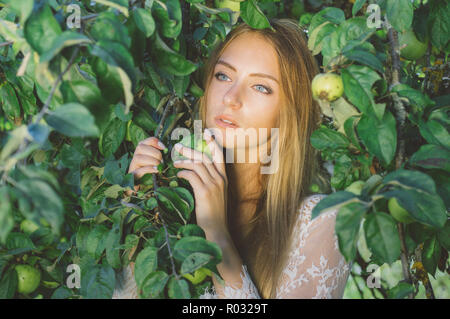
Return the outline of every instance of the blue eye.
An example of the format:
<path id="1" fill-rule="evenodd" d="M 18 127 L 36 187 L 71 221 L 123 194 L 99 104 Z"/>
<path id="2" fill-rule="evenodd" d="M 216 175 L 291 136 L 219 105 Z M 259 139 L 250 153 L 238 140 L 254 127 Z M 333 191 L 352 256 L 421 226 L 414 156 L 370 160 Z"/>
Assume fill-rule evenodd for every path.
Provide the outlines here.
<path id="1" fill-rule="evenodd" d="M 219 80 L 220 80 L 219 77 L 220 76 L 225 76 L 226 78 L 226 75 L 220 72 L 219 72 L 215 74 L 215 77 Z"/>
<path id="2" fill-rule="evenodd" d="M 262 87 L 265 91 L 257 89 L 260 92 L 264 94 L 271 94 L 272 92 L 272 90 L 271 89 L 266 87 L 262 85 L 255 85 L 258 87 Z M 229 78 L 226 75 L 220 72 L 218 72 L 213 76 L 220 81 L 225 81 L 218 78 L 221 76 L 225 76 L 223 77 Z"/>

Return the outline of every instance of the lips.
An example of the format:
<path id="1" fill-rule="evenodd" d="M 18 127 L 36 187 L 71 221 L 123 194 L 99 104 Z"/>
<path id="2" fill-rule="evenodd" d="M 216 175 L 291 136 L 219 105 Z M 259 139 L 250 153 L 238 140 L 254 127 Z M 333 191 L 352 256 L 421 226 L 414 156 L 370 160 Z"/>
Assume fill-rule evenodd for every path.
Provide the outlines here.
<path id="1" fill-rule="evenodd" d="M 222 127 L 238 128 L 239 127 L 233 118 L 230 117 L 225 115 L 218 115 L 220 116 L 216 116 L 215 119 L 216 124 Z"/>

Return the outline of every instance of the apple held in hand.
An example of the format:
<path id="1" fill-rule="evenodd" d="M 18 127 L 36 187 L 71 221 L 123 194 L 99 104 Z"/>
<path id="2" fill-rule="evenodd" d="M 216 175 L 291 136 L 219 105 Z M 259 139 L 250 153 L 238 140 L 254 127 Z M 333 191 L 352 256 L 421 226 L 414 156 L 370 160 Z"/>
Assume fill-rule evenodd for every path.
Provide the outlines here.
<path id="1" fill-rule="evenodd" d="M 208 155 L 209 158 L 212 159 L 212 155 L 206 141 L 200 137 L 197 140 L 194 134 L 189 135 L 191 136 L 186 136 L 179 142 L 184 146 L 190 148 Z"/>
<path id="2" fill-rule="evenodd" d="M 312 82 L 312 87 L 313 97 L 316 99 L 320 99 L 326 101 L 331 102 L 337 99 L 342 96 L 344 91 L 344 87 L 342 79 L 340 75 L 333 73 L 323 73 L 321 74 L 317 74 L 314 78 Z"/>

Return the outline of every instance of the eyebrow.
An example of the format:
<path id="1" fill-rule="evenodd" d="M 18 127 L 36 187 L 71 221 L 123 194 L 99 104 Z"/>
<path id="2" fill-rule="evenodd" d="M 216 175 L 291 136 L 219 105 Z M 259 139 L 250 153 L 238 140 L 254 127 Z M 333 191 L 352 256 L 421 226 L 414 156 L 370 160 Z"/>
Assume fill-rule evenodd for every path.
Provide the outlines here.
<path id="1" fill-rule="evenodd" d="M 248 76 L 257 77 L 261 77 L 270 79 L 278 83 L 279 85 L 279 81 L 274 77 L 270 75 L 262 73 L 253 73 Z M 232 66 L 232 65 L 227 62 L 223 60 L 219 60 L 217 63 L 217 64 L 221 64 L 231 69 L 235 72 L 237 72 L 235 67 Z"/>

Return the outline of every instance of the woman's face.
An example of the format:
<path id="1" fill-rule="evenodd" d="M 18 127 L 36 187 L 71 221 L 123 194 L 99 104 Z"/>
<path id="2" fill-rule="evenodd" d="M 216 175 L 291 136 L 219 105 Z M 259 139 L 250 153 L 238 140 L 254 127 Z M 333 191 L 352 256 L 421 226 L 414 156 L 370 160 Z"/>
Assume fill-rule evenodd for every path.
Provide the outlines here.
<path id="1" fill-rule="evenodd" d="M 206 127 L 211 128 L 214 132 L 218 131 L 223 134 L 223 141 L 220 135 L 216 137 L 217 142 L 225 148 L 253 148 L 266 142 L 271 137 L 271 128 L 278 127 L 278 121 L 281 99 L 280 75 L 276 51 L 268 41 L 254 33 L 247 33 L 239 36 L 231 42 L 220 57 L 215 67 L 212 79 L 209 86 L 206 103 Z M 225 116 L 238 126 L 227 127 L 217 116 Z M 257 140 L 236 139 L 235 135 L 244 136 L 252 136 L 253 132 L 257 136 Z M 261 141 L 259 135 L 259 129 L 265 129 L 267 133 L 266 139 L 262 134 Z"/>

